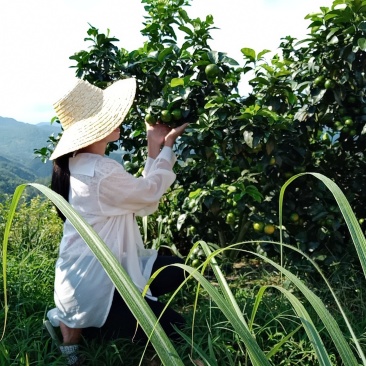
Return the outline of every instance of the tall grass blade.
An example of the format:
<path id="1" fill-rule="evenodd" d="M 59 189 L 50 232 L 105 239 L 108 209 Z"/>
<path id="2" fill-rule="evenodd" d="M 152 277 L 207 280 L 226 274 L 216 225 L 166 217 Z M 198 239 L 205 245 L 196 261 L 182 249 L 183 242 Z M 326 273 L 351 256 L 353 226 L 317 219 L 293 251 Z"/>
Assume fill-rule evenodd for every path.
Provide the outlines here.
<path id="1" fill-rule="evenodd" d="M 202 348 L 197 345 L 192 339 L 183 333 L 178 329 L 176 328 L 177 333 L 181 335 L 181 336 L 187 343 L 191 345 L 191 346 L 199 356 L 201 360 L 201 361 L 205 362 L 206 365 L 213 366 L 219 366 L 215 358 L 207 355 L 202 349 Z"/>
<path id="2" fill-rule="evenodd" d="M 259 346 L 250 332 L 246 324 L 241 321 L 241 318 L 238 318 L 235 307 L 222 295 L 220 293 L 198 270 L 184 264 L 174 264 L 174 265 L 182 268 L 198 281 L 201 286 L 206 290 L 208 294 L 231 324 L 236 332 L 241 338 L 246 346 L 253 366 L 261 366 L 270 365 L 264 353 Z"/>
<path id="3" fill-rule="evenodd" d="M 50 199 L 60 210 L 71 223 L 83 238 L 102 265 L 126 303 L 146 334 L 150 334 L 154 328 L 157 319 L 154 314 L 133 283 L 126 272 L 106 245 L 91 227 L 62 197 L 43 185 L 34 183 L 30 183 L 29 185 L 37 189 Z M 151 338 L 151 342 L 163 364 L 169 366 L 183 366 L 182 361 L 171 342 L 159 324 L 155 328 Z M 13 200 L 14 211 L 20 196 L 26 185 L 21 185 L 16 189 Z M 13 216 L 10 211 L 7 223 L 8 231 L 9 232 Z M 4 243 L 3 247 L 7 247 L 8 234 L 4 239 Z"/>
<path id="4" fill-rule="evenodd" d="M 316 312 L 326 328 L 334 343 L 345 366 L 352 366 L 359 365 L 351 349 L 337 323 L 334 318 L 329 312 L 325 305 L 318 296 L 313 293 L 303 282 L 292 273 L 280 265 L 268 258 L 257 253 L 252 252 L 248 252 L 261 258 L 265 261 L 269 263 L 280 271 L 300 290 Z M 363 360 L 362 350 L 360 356 Z"/>
<path id="5" fill-rule="evenodd" d="M 333 195 L 338 205 L 347 225 L 352 239 L 356 248 L 362 267 L 366 279 L 366 240 L 358 221 L 347 199 L 339 187 L 331 180 L 325 176 L 321 174 L 317 173 L 301 173 L 297 175 L 290 178 L 282 187 L 280 192 L 279 203 L 280 235 L 280 241 L 282 244 L 282 210 L 283 202 L 285 191 L 288 185 L 293 181 L 299 177 L 307 174 L 315 177 L 322 181 L 327 187 Z"/>
<path id="6" fill-rule="evenodd" d="M 280 193 L 279 202 L 280 228 L 281 261 L 282 266 L 283 249 L 282 251 L 282 209 L 285 190 L 290 183 L 299 177 L 308 174 L 317 178 L 323 182 L 333 195 L 345 220 L 358 255 L 365 277 L 366 277 L 366 240 L 358 221 L 347 199 L 339 187 L 331 180 L 322 174 L 316 173 L 302 173 L 290 178 L 283 186 Z M 350 332 L 355 343 L 356 347 L 364 365 L 366 365 L 366 358 L 363 350 L 358 341 L 346 316 L 333 291 L 331 292 L 336 301 L 338 306 L 341 311 Z M 330 290 L 331 288 L 327 281 L 326 281 Z"/>
<path id="7" fill-rule="evenodd" d="M 291 332 L 281 339 L 281 341 L 276 344 L 266 355 L 267 358 L 270 359 L 282 349 L 283 345 L 297 333 L 302 327 L 301 325 L 299 326 Z"/>
<path id="8" fill-rule="evenodd" d="M 320 365 L 328 366 L 332 366 L 331 361 L 327 353 L 322 340 L 319 333 L 316 328 L 310 316 L 303 305 L 301 303 L 291 292 L 282 287 L 278 286 L 266 286 L 271 287 L 276 289 L 283 293 L 286 297 L 291 303 L 294 310 L 297 314 L 303 325 L 308 337 L 312 344 L 314 348 Z"/>
<path id="9" fill-rule="evenodd" d="M 4 234 L 2 250 L 3 276 L 4 305 L 4 322 L 2 334 L 0 341 L 2 340 L 5 334 L 6 327 L 7 323 L 8 309 L 7 286 L 7 249 L 10 232 L 11 226 L 19 200 L 26 186 L 27 185 L 19 185 L 16 189 L 13 195 L 12 201 L 9 208 L 7 220 L 4 230 Z"/>
<path id="10" fill-rule="evenodd" d="M 235 312 L 237 316 L 239 321 L 249 330 L 249 328 L 245 320 L 242 312 L 223 274 L 215 258 L 216 255 L 226 250 L 225 248 L 216 250 L 217 251 L 212 252 L 206 242 L 202 241 L 198 241 L 198 243 L 203 249 L 207 257 L 207 261 L 204 263 L 204 268 L 209 262 L 224 296 L 229 304 L 231 305 Z"/>

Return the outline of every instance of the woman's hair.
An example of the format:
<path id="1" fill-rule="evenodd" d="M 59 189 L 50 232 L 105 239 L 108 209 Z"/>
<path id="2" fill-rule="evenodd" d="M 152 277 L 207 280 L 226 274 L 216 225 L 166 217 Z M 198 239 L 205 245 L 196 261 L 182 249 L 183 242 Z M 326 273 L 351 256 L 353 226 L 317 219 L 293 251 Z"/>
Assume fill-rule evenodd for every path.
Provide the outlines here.
<path id="1" fill-rule="evenodd" d="M 71 153 L 60 156 L 53 161 L 53 169 L 51 183 L 51 189 L 62 196 L 67 202 L 69 197 L 70 182 L 69 159 L 72 155 Z M 66 220 L 65 216 L 61 212 L 56 206 L 57 212 L 60 218 L 64 221 Z"/>

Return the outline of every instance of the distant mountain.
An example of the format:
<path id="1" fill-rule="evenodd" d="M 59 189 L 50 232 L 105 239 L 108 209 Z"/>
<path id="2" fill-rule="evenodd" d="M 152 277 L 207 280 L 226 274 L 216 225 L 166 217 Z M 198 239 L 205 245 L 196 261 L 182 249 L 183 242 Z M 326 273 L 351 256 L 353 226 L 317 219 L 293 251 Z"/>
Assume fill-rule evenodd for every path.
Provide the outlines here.
<path id="1" fill-rule="evenodd" d="M 0 117 L 0 156 L 2 156 L 21 163 L 34 169 L 34 161 L 35 157 L 34 153 L 34 149 L 40 148 L 47 145 L 47 140 L 50 135 L 53 134 L 57 135 L 60 130 L 59 126 L 41 123 L 42 124 L 36 125 L 30 124 L 17 121 L 11 118 L 6 118 Z"/>
<path id="2" fill-rule="evenodd" d="M 0 117 L 0 194 L 7 193 L 9 194 L 13 193 L 17 185 L 28 182 L 40 182 L 44 184 L 49 183 L 52 172 L 52 162 L 49 161 L 45 163 L 35 156 L 34 150 L 47 146 L 47 140 L 52 134 L 56 137 L 61 130 L 60 124 L 52 124 L 46 122 L 42 122 L 37 124 L 31 124 L 20 122 L 12 118 L 8 118 Z M 121 163 L 121 152 L 112 152 L 109 157 Z"/>
<path id="3" fill-rule="evenodd" d="M 17 185 L 26 182 L 33 182 L 46 179 L 50 177 L 52 169 L 52 162 L 44 163 L 34 155 L 34 150 L 46 146 L 48 138 L 51 134 L 58 135 L 61 126 L 48 123 L 42 123 L 34 125 L 17 121 L 15 119 L 0 117 L 0 193 L 12 193 Z"/>

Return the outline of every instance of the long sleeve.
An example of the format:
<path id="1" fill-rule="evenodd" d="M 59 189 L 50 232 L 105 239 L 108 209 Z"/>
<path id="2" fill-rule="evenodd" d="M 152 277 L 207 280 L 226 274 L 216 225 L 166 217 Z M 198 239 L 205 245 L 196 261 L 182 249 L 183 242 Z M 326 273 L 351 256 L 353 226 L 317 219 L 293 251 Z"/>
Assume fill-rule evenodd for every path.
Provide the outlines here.
<path id="1" fill-rule="evenodd" d="M 98 192 L 100 208 L 103 214 L 110 215 L 118 215 L 132 212 L 140 216 L 148 215 L 156 210 L 162 196 L 175 180 L 175 175 L 172 169 L 175 162 L 175 157 L 170 147 L 164 147 L 156 159 L 150 159 L 145 166 L 144 176 L 137 178 L 127 172 L 118 164 L 112 161 L 113 167 L 110 173 L 103 178 L 99 183 Z"/>

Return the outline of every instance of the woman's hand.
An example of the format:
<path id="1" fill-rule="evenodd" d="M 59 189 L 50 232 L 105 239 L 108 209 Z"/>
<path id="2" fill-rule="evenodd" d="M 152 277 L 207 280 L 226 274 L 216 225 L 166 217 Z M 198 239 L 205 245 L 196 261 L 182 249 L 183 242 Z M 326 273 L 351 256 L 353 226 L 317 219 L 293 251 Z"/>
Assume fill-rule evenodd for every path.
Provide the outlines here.
<path id="1" fill-rule="evenodd" d="M 157 145 L 160 149 L 163 144 L 164 144 L 166 135 L 171 131 L 171 129 L 168 125 L 158 123 L 154 125 L 151 125 L 146 122 L 145 122 L 147 133 L 147 139 L 149 144 Z"/>
<path id="2" fill-rule="evenodd" d="M 184 124 L 171 129 L 170 130 L 169 132 L 165 137 L 164 145 L 170 147 L 172 147 L 173 146 L 176 139 L 181 135 L 182 135 L 188 125 L 188 123 L 184 123 Z"/>
<path id="3" fill-rule="evenodd" d="M 148 156 L 154 159 L 157 157 L 160 152 L 161 148 L 164 144 L 166 135 L 171 131 L 170 127 L 164 124 L 160 124 L 158 123 L 154 125 L 151 125 L 146 122 L 145 123 L 147 132 L 148 152 Z"/>
<path id="4" fill-rule="evenodd" d="M 145 121 L 147 133 L 148 147 L 148 155 L 153 158 L 156 158 L 159 153 L 162 146 L 166 146 L 171 147 L 173 146 L 175 141 L 184 131 L 188 124 L 186 123 L 182 125 L 175 128 L 172 128 L 165 124 L 156 123 L 155 125 L 151 125 L 146 122 Z"/>

